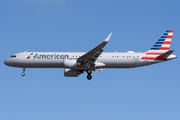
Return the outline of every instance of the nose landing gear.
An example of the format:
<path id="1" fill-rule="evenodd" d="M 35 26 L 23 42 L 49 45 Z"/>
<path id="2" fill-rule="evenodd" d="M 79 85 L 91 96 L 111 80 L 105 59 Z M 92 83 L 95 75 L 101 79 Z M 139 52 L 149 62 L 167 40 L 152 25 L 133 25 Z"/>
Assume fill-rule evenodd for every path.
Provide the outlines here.
<path id="1" fill-rule="evenodd" d="M 23 68 L 23 73 L 20 74 L 23 76 L 25 76 L 25 68 Z"/>
<path id="2" fill-rule="evenodd" d="M 89 69 L 86 71 L 88 75 L 87 74 L 87 79 L 90 80 L 92 79 L 92 74 L 91 76 L 92 71 L 93 70 Z"/>

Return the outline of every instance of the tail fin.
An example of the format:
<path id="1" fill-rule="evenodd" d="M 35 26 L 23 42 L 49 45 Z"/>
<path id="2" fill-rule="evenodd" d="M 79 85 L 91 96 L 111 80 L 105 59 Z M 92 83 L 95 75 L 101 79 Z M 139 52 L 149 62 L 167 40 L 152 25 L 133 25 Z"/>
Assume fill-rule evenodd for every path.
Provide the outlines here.
<path id="1" fill-rule="evenodd" d="M 169 50 L 172 38 L 173 34 L 174 31 L 172 30 L 168 30 L 165 32 L 164 33 L 159 39 L 153 46 L 150 50 L 150 51 L 153 50 L 167 50 L 165 51 Z"/>
<path id="2" fill-rule="evenodd" d="M 173 34 L 174 31 L 172 30 L 168 30 L 164 32 L 164 33 L 159 39 L 153 46 L 150 50 L 145 53 L 145 57 L 144 55 L 141 59 L 146 60 L 167 60 L 167 57 L 174 51 L 169 51 L 170 46 Z"/>

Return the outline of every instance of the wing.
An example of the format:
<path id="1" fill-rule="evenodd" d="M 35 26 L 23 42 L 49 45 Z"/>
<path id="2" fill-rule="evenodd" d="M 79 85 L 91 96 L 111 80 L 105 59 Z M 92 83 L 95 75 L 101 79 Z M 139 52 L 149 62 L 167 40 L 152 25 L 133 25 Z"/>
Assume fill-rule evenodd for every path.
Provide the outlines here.
<path id="1" fill-rule="evenodd" d="M 94 63 L 103 51 L 104 46 L 107 44 L 112 34 L 111 32 L 106 39 L 103 41 L 105 42 L 103 42 L 96 47 L 90 51 L 81 56 L 78 60 L 81 64 L 89 68 L 90 68 L 90 66 L 94 64 Z"/>

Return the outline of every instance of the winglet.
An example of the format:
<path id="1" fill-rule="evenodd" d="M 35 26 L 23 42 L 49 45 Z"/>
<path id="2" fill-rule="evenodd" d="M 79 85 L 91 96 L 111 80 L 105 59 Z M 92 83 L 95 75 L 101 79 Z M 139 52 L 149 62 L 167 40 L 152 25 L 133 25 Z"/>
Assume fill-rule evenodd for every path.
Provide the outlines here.
<path id="1" fill-rule="evenodd" d="M 104 42 L 108 42 L 112 34 L 112 31 L 105 40 Z"/>

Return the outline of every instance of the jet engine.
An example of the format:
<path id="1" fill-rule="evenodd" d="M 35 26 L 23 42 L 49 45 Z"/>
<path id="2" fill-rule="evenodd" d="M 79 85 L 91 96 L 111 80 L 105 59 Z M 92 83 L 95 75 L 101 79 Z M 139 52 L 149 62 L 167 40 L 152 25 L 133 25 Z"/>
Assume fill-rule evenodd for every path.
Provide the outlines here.
<path id="1" fill-rule="evenodd" d="M 75 60 L 65 59 L 64 62 L 64 68 L 76 68 L 82 64 L 77 62 L 79 61 Z"/>
<path id="2" fill-rule="evenodd" d="M 64 76 L 67 77 L 79 77 L 77 76 L 83 73 L 83 71 L 82 70 L 70 69 L 65 68 L 64 71 Z"/>

